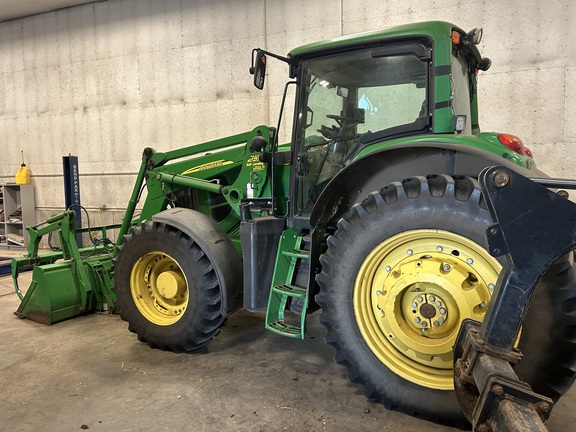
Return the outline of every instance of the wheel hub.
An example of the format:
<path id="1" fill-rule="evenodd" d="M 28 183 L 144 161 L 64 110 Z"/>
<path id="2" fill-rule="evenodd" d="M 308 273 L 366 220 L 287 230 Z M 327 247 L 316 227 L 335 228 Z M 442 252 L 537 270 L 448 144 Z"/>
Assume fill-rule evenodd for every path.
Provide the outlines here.
<path id="1" fill-rule="evenodd" d="M 185 282 L 182 277 L 182 275 L 175 272 L 171 270 L 160 273 L 158 277 L 156 282 L 160 295 L 166 299 L 172 299 L 174 298 L 185 289 Z"/>
<path id="2" fill-rule="evenodd" d="M 180 319 L 188 304 L 188 285 L 185 277 L 178 263 L 170 256 L 161 252 L 150 252 L 140 257 L 134 265 L 131 272 L 130 286 L 135 305 L 148 321 L 158 325 L 172 325 Z"/>
<path id="3" fill-rule="evenodd" d="M 428 319 L 433 318 L 436 314 L 436 309 L 433 305 L 426 303 L 420 307 L 420 314 L 424 317 Z"/>
<path id="4" fill-rule="evenodd" d="M 443 330 L 441 327 L 445 325 L 448 317 L 448 306 L 441 296 L 432 294 L 427 294 L 427 292 L 438 292 L 442 288 L 438 286 L 432 286 L 422 289 L 423 285 L 419 283 L 419 288 L 411 287 L 411 289 L 417 289 L 416 294 L 411 296 L 406 296 L 406 301 L 410 304 L 404 308 L 407 317 L 412 316 L 412 320 L 407 321 L 416 329 L 425 333 L 426 330 L 437 334 Z M 408 292 L 411 292 L 409 287 Z"/>
<path id="5" fill-rule="evenodd" d="M 501 265 L 482 248 L 468 239 L 452 233 L 434 230 L 416 230 L 399 234 L 381 243 L 367 256 L 357 276 L 354 294 L 354 305 L 357 320 L 361 333 L 373 352 L 391 369 L 399 375 L 428 388 L 452 389 L 452 350 L 461 322 L 466 318 L 482 321 Z"/>

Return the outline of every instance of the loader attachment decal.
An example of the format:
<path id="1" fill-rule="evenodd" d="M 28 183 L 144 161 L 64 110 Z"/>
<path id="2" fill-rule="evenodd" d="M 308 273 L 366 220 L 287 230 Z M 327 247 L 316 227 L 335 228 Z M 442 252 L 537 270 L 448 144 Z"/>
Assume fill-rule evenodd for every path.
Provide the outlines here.
<path id="1" fill-rule="evenodd" d="M 235 162 L 228 160 L 218 160 L 212 162 L 206 163 L 189 169 L 180 174 L 184 175 L 216 168 L 232 164 Z"/>
<path id="2" fill-rule="evenodd" d="M 266 168 L 263 162 L 260 162 L 259 157 L 258 155 L 252 155 L 254 156 L 250 156 L 246 162 L 246 166 L 248 167 L 252 166 L 254 171 L 255 170 L 265 170 Z"/>

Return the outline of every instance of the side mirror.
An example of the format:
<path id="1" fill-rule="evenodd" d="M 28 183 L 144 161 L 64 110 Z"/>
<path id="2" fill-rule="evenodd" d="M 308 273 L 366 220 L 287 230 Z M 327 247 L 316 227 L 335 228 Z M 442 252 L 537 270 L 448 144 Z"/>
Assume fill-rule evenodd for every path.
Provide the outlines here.
<path id="1" fill-rule="evenodd" d="M 483 29 L 481 28 L 474 28 L 467 33 L 465 37 L 465 43 L 470 44 L 477 45 L 481 42 L 483 34 Z"/>
<path id="2" fill-rule="evenodd" d="M 482 58 L 478 65 L 478 68 L 483 71 L 487 71 L 490 68 L 491 64 L 491 59 L 485 57 L 483 58 Z"/>
<path id="3" fill-rule="evenodd" d="M 254 84 L 256 88 L 262 90 L 264 85 L 266 68 L 266 56 L 263 52 L 258 49 L 254 49 L 252 55 L 252 66 L 250 69 L 250 73 L 254 75 Z"/>

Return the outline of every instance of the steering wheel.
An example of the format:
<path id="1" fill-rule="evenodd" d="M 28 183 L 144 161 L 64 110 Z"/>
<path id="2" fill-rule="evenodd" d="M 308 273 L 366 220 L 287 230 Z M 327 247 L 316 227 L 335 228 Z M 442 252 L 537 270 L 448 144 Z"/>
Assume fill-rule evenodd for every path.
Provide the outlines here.
<path id="1" fill-rule="evenodd" d="M 350 127 L 358 124 L 363 123 L 363 120 L 357 117 L 346 117 L 338 115 L 327 114 L 326 117 L 332 119 L 336 120 L 336 121 L 341 128 L 345 125 L 346 127 Z"/>
<path id="2" fill-rule="evenodd" d="M 341 126 L 339 129 L 336 125 L 332 125 L 331 127 L 324 126 L 326 125 L 321 125 L 320 129 L 317 129 L 318 132 L 323 135 L 326 139 L 330 140 L 334 139 L 340 134 L 342 129 Z"/>
<path id="3" fill-rule="evenodd" d="M 363 123 L 363 119 L 356 117 L 346 117 L 339 115 L 327 114 L 326 117 L 335 120 L 339 126 L 333 125 L 330 127 L 323 125 L 317 131 L 321 133 L 325 138 L 330 139 L 334 139 L 346 129 L 361 123 Z"/>

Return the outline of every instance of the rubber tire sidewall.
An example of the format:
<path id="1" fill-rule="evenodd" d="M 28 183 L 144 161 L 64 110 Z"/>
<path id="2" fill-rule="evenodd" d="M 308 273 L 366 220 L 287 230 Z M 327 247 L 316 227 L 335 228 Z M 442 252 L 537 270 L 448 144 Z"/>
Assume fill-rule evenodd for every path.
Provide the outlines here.
<path id="1" fill-rule="evenodd" d="M 570 389 L 576 377 L 576 270 L 573 253 L 570 252 L 550 267 L 540 280 L 530 301 L 523 324 L 520 341 L 518 346 L 524 357 L 515 367 L 515 371 L 520 379 L 529 383 L 534 391 L 551 398 L 556 401 L 566 392 Z"/>
<path id="2" fill-rule="evenodd" d="M 344 218 L 352 223 L 340 222 L 338 231 L 328 251 L 337 243 L 336 251 L 326 263 L 330 282 L 319 280 L 321 291 L 318 299 L 323 305 L 322 323 L 330 327 L 327 341 L 337 347 L 336 361 L 348 367 L 350 380 L 364 385 L 366 397 L 384 403 L 387 407 L 441 422 L 464 425 L 466 421 L 452 391 L 435 390 L 417 385 L 395 374 L 378 359 L 365 342 L 359 330 L 354 311 L 353 299 L 356 276 L 367 255 L 384 240 L 404 231 L 424 229 L 436 229 L 448 231 L 465 237 L 486 248 L 484 229 L 491 221 L 489 212 L 480 206 L 480 192 L 477 186 L 469 199 L 462 201 L 455 198 L 454 191 L 449 189 L 441 196 L 431 196 L 425 187 L 416 198 L 400 196 L 397 202 L 390 204 L 380 203 L 372 213 L 367 213 L 362 206 L 357 204 Z M 378 199 L 379 194 L 375 191 L 372 195 Z M 394 187 L 403 190 L 397 182 Z M 326 313 L 336 319 L 327 319 Z"/>
<path id="3" fill-rule="evenodd" d="M 148 342 L 151 346 L 178 352 L 195 349 L 204 345 L 217 333 L 225 318 L 220 314 L 221 298 L 216 276 L 208 259 L 202 250 L 181 231 L 163 224 L 147 221 L 137 228 L 133 228 L 130 235 L 126 236 L 114 263 L 114 275 L 116 291 L 122 312 L 122 318 L 129 322 L 129 330 L 138 334 L 140 340 Z M 150 252 L 160 252 L 168 255 L 177 262 L 185 277 L 188 285 L 188 304 L 180 319 L 171 325 L 158 325 L 148 320 L 140 311 L 134 301 L 130 287 L 131 272 L 138 259 Z"/>

